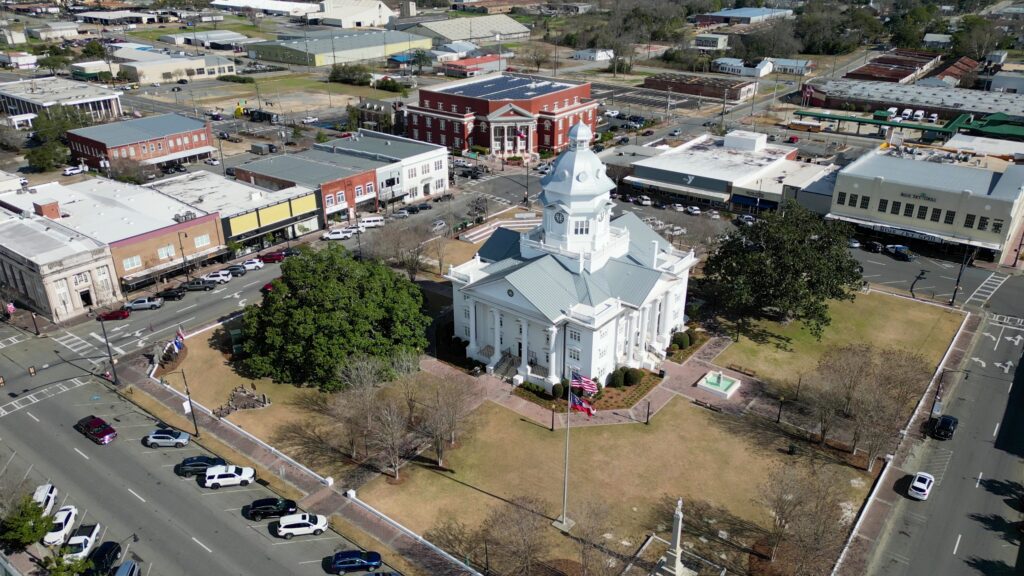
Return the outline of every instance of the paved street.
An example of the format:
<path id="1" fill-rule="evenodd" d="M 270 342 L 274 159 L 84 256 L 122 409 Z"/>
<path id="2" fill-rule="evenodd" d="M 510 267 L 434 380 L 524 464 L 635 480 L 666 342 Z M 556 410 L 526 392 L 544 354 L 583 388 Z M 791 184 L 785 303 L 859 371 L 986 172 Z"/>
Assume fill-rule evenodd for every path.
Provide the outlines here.
<path id="1" fill-rule="evenodd" d="M 253 522 L 242 517 L 241 508 L 256 499 L 273 495 L 259 484 L 215 491 L 202 488 L 194 481 L 177 478 L 171 468 L 184 457 L 205 453 L 200 447 L 148 449 L 139 441 L 156 423 L 153 418 L 118 397 L 85 373 L 71 355 L 63 354 L 69 361 L 62 364 L 49 339 L 28 339 L 0 350 L 0 371 L 6 378 L 7 403 L 0 406 L 0 481 L 6 490 L 19 483 L 26 491 L 45 481 L 54 483 L 60 491 L 60 503 L 78 506 L 80 523 L 99 522 L 104 529 L 102 541 L 119 542 L 128 548 L 128 556 L 142 561 L 147 574 L 164 576 L 210 574 L 323 574 L 323 560 L 338 550 L 356 548 L 334 532 L 285 541 L 270 534 L 271 521 Z M 73 422 L 90 413 L 107 419 L 119 432 L 118 440 L 106 446 L 97 446 L 72 429 Z M 5 325 L 0 331 L 0 341 L 9 341 L 14 332 Z M 35 378 L 25 373 L 29 364 L 38 368 Z M 134 533 L 140 540 L 131 542 Z"/>

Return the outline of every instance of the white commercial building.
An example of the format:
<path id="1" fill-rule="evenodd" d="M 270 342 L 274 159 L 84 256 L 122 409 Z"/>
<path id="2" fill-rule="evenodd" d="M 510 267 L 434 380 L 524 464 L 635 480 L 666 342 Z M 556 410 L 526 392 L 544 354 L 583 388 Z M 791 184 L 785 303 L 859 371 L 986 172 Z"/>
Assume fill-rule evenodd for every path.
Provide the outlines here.
<path id="1" fill-rule="evenodd" d="M 391 18 L 398 15 L 381 0 L 326 0 L 319 3 L 319 11 L 307 14 L 306 18 L 311 21 L 318 21 L 322 24 L 344 28 L 386 27 Z"/>
<path id="2" fill-rule="evenodd" d="M 0 66 L 16 69 L 35 69 L 37 66 L 37 56 L 23 52 L 0 52 Z"/>
<path id="3" fill-rule="evenodd" d="M 319 11 L 319 5 L 310 3 L 275 0 L 214 0 L 210 3 L 210 7 L 231 11 L 242 12 L 250 9 L 267 14 L 295 17 L 303 17 L 307 14 Z"/>
<path id="4" fill-rule="evenodd" d="M 335 153 L 347 154 L 384 162 L 398 162 L 400 177 L 392 179 L 385 178 L 378 169 L 378 199 L 389 202 L 396 198 L 404 196 L 403 201 L 410 202 L 428 196 L 441 193 L 448 189 L 449 177 L 448 159 L 449 153 L 448 147 L 384 133 L 361 129 L 350 137 L 336 139 L 320 144 L 314 144 L 314 149 Z"/>
<path id="5" fill-rule="evenodd" d="M 197 79 L 215 78 L 220 75 L 234 74 L 235 66 L 233 61 L 224 57 L 210 54 L 196 57 L 165 57 L 158 59 L 146 61 L 126 62 L 120 65 L 122 75 L 135 82 L 165 82 L 177 80 L 182 78 Z"/>
<path id="6" fill-rule="evenodd" d="M 247 42 L 245 41 L 251 40 L 243 34 L 228 30 L 213 30 L 199 32 L 171 34 L 160 36 L 159 41 L 176 45 L 193 45 L 210 46 L 211 44 L 224 45 L 228 45 Z"/>
<path id="7" fill-rule="evenodd" d="M 585 124 L 577 124 L 569 131 L 570 145 L 554 162 L 552 172 L 541 180 L 542 224 L 524 234 L 501 228 L 485 243 L 474 259 L 450 270 L 446 276 L 452 282 L 455 337 L 468 343 L 467 356 L 486 364 L 489 371 L 542 385 L 547 389 L 576 372 L 603 385 L 607 376 L 620 365 L 655 370 L 664 358 L 673 333 L 684 325 L 689 272 L 697 262 L 693 252 L 682 252 L 674 248 L 630 211 L 613 219 L 615 204 L 608 193 L 616 186 L 589 145 L 593 134 Z"/>
<path id="8" fill-rule="evenodd" d="M 766 58 L 755 64 L 746 62 L 742 59 L 738 58 L 718 58 L 713 61 L 712 65 L 714 70 L 718 72 L 742 76 L 759 78 L 768 75 L 773 71 L 773 64 L 771 59 Z"/>
<path id="9" fill-rule="evenodd" d="M 114 304 L 122 299 L 109 248 L 104 244 L 50 219 L 31 212 L 18 214 L 0 209 L 0 282 L 12 292 L 22 304 L 56 322 L 63 322 L 86 314 L 90 309 Z"/>
<path id="10" fill-rule="evenodd" d="M 77 17 L 88 23 L 107 25 L 134 24 L 144 24 L 157 22 L 157 16 L 152 14 L 122 10 L 117 11 L 91 11 L 78 13 Z"/>
<path id="11" fill-rule="evenodd" d="M 75 39 L 79 37 L 78 24 L 74 22 L 50 22 L 38 27 L 28 28 L 27 30 L 29 37 L 37 38 L 41 40 L 48 41 L 68 39 Z"/>
<path id="12" fill-rule="evenodd" d="M 609 49 L 585 49 L 581 50 L 577 50 L 573 55 L 572 58 L 577 60 L 594 61 L 611 61 L 614 57 L 614 51 Z"/>
<path id="13" fill-rule="evenodd" d="M 695 36 L 692 45 L 693 48 L 704 51 L 719 51 L 728 49 L 728 35 L 720 34 L 714 34 L 706 33 L 704 34 L 699 34 Z"/>
<path id="14" fill-rule="evenodd" d="M 995 159 L 972 159 L 959 163 L 954 153 L 915 150 L 903 147 L 895 147 L 888 150 L 869 153 L 843 169 L 837 178 L 829 217 L 847 221 L 866 230 L 898 240 L 910 239 L 931 243 L 973 247 L 1005 265 L 1014 265 L 1017 260 L 1022 205 L 1021 196 L 1024 189 L 1024 166 L 1010 165 Z"/>
<path id="15" fill-rule="evenodd" d="M 54 106 L 61 106 L 77 108 L 90 116 L 94 121 L 118 119 L 123 115 L 120 100 L 121 92 L 96 85 L 66 79 L 59 77 L 43 77 L 4 83 L 0 83 L 0 110 L 7 115 L 8 125 L 17 128 L 23 125 L 31 125 L 32 121 L 41 111 Z"/>

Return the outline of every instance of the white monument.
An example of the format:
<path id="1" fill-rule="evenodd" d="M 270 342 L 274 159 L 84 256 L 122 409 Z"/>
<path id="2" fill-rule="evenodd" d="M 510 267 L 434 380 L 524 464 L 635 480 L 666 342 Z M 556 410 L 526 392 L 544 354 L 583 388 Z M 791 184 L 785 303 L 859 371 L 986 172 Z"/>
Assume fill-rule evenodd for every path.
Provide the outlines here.
<path id="1" fill-rule="evenodd" d="M 682 562 L 682 546 L 681 535 L 683 519 L 682 506 L 682 499 L 680 498 L 677 502 L 676 510 L 673 516 L 673 527 L 671 544 L 666 556 L 661 559 L 660 564 L 660 568 L 657 573 L 658 576 L 695 576 L 698 574 L 684 566 Z"/>

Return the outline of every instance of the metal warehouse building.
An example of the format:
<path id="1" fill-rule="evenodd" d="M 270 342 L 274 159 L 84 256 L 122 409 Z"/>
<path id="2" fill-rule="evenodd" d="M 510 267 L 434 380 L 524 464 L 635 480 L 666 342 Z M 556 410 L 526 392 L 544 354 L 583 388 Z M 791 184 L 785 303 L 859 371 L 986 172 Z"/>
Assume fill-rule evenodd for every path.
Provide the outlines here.
<path id="1" fill-rule="evenodd" d="M 417 49 L 429 50 L 432 46 L 432 41 L 428 38 L 403 32 L 359 29 L 361 30 L 340 30 L 331 35 L 256 43 L 247 46 L 250 58 L 269 61 L 311 66 L 325 66 L 364 61 L 385 60 L 388 56 Z"/>

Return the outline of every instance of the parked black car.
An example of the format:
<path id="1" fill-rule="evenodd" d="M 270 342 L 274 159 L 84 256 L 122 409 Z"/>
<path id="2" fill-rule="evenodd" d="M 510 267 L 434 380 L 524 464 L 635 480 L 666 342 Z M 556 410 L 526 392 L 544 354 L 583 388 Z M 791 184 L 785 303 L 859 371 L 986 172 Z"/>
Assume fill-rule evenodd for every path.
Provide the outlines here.
<path id="1" fill-rule="evenodd" d="M 266 498 L 257 500 L 251 503 L 247 510 L 248 517 L 252 520 L 257 522 L 265 518 L 277 518 L 296 513 L 297 509 L 296 501 L 277 498 Z"/>
<path id="2" fill-rule="evenodd" d="M 188 172 L 188 171 L 187 167 L 183 164 L 179 164 L 175 165 L 174 170 L 179 173 L 184 173 Z"/>
<path id="3" fill-rule="evenodd" d="M 602 144 L 597 144 L 592 147 L 592 149 L 595 153 L 602 152 L 605 148 Z"/>
<path id="4" fill-rule="evenodd" d="M 198 475 L 204 475 L 208 467 L 226 465 L 226 461 L 218 457 L 202 456 L 194 456 L 186 458 L 180 463 L 175 466 L 174 470 L 177 475 L 185 477 L 190 477 Z"/>
<path id="5" fill-rule="evenodd" d="M 288 257 L 297 256 L 302 253 L 300 249 L 296 247 L 288 247 L 280 251 L 285 255 L 283 256 Z"/>
<path id="6" fill-rule="evenodd" d="M 122 546 L 116 542 L 108 541 L 102 543 L 93 550 L 88 557 L 93 566 L 84 573 L 87 576 L 105 576 L 109 574 L 122 555 Z"/>
<path id="7" fill-rule="evenodd" d="M 414 205 L 410 205 L 405 207 L 405 209 L 408 214 L 416 214 L 420 212 L 420 208 Z"/>
<path id="8" fill-rule="evenodd" d="M 166 289 L 156 294 L 157 297 L 162 298 L 166 301 L 174 301 L 183 299 L 187 291 L 184 287 L 179 286 Z"/>
<path id="9" fill-rule="evenodd" d="M 863 249 L 869 252 L 875 253 L 879 253 L 883 252 L 885 248 L 884 245 L 879 242 L 875 241 L 868 241 L 863 244 Z"/>
<path id="10" fill-rule="evenodd" d="M 952 438 L 958 426 L 958 418 L 948 415 L 942 415 L 936 422 L 933 428 L 932 433 L 935 438 L 942 440 L 947 440 Z"/>
<path id="11" fill-rule="evenodd" d="M 416 206 L 417 209 L 421 211 L 426 210 L 430 210 L 434 207 L 429 203 L 424 202 L 417 205 Z"/>
<path id="12" fill-rule="evenodd" d="M 183 288 L 188 291 L 197 291 L 201 290 L 208 291 L 215 289 L 217 286 L 216 282 L 209 280 L 205 280 L 197 278 L 181 284 L 178 288 Z"/>

